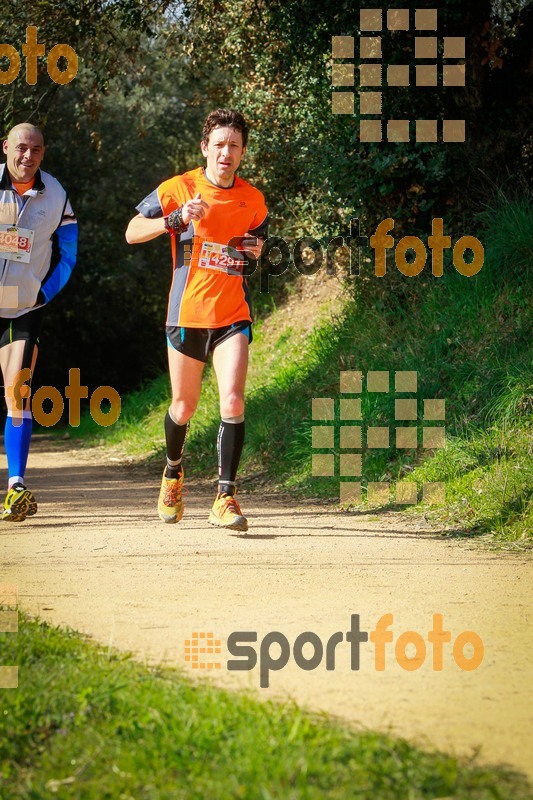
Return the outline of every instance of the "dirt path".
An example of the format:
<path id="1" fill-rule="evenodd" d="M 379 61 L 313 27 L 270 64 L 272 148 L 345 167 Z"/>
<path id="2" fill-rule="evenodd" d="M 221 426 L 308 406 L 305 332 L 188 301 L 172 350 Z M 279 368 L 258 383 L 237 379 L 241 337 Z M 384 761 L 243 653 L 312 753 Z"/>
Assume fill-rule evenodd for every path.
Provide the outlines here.
<path id="1" fill-rule="evenodd" d="M 406 519 L 399 514 L 342 514 L 330 509 L 270 500 L 263 504 L 259 494 L 240 496 L 251 523 L 248 535 L 220 531 L 206 524 L 212 494 L 208 485 L 189 487 L 185 518 L 179 526 L 162 525 L 153 514 L 159 476 L 119 467 L 97 451 L 73 450 L 68 442 L 52 443 L 43 438 L 32 450 L 28 479 L 41 505 L 38 516 L 20 525 L 0 525 L 1 581 L 18 583 L 21 607 L 59 625 L 69 625 L 112 647 L 131 650 L 142 660 L 174 664 L 226 686 L 254 688 L 261 698 L 290 697 L 315 709 L 323 709 L 372 728 L 389 729 L 418 742 L 469 754 L 480 745 L 483 760 L 507 762 L 533 775 L 532 638 L 531 608 L 533 563 L 530 557 L 482 550 L 471 542 L 443 540 L 422 519 Z M 336 631 L 349 631 L 351 614 L 360 614 L 361 628 L 371 632 L 381 615 L 393 613 L 394 643 L 386 645 L 386 670 L 374 670 L 374 644 L 362 643 L 360 671 L 350 670 L 350 646 L 345 640 L 336 647 L 336 671 L 326 671 L 324 660 L 314 671 L 302 671 L 291 658 L 285 669 L 270 674 L 270 688 L 259 689 L 259 671 L 228 672 L 226 638 L 234 631 L 258 631 L 258 644 L 269 631 L 281 631 L 291 644 L 304 630 L 318 633 L 324 643 Z M 427 639 L 434 613 L 441 613 L 453 639 L 464 630 L 474 630 L 484 641 L 485 657 L 480 667 L 469 673 L 457 667 L 446 644 L 443 671 L 433 671 L 430 644 L 424 665 L 416 671 L 405 671 L 395 662 L 395 641 L 401 633 L 413 629 Z M 192 670 L 184 655 L 184 642 L 195 631 L 212 632 L 221 639 L 221 670 Z M 309 644 L 303 656 L 313 655 Z"/>

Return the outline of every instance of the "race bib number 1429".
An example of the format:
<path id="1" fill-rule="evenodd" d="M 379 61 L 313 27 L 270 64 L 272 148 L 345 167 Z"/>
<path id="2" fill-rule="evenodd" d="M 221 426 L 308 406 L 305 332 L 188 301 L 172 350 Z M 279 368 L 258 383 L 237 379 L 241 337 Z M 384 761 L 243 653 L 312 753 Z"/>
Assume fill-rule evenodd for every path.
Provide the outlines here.
<path id="1" fill-rule="evenodd" d="M 242 275 L 244 266 L 246 262 L 243 258 L 239 258 L 239 253 L 234 248 L 214 242 L 203 241 L 198 263 L 199 267 L 212 270 L 221 271 L 231 275 Z"/>

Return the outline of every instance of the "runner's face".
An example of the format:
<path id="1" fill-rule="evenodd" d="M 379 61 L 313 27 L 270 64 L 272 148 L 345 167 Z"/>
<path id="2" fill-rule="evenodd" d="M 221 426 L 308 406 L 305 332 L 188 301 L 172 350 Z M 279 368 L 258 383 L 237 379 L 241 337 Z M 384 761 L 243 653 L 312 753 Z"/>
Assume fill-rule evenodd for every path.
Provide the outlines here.
<path id="1" fill-rule="evenodd" d="M 7 139 L 3 143 L 3 150 L 7 157 L 6 161 L 8 170 L 11 177 L 15 182 L 27 183 L 34 177 L 43 159 L 45 148 L 41 134 L 30 130 L 22 129 L 12 132 Z"/>
<path id="2" fill-rule="evenodd" d="M 229 127 L 217 127 L 211 131 L 207 146 L 203 141 L 201 145 L 202 153 L 207 158 L 206 173 L 210 180 L 222 186 L 231 186 L 237 169 L 247 148 L 243 147 L 241 132 Z"/>

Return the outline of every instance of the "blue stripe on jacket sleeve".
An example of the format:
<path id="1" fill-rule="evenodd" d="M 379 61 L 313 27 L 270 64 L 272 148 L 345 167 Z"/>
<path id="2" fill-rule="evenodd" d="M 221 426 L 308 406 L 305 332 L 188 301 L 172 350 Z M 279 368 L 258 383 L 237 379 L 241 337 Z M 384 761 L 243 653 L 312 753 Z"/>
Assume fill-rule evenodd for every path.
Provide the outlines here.
<path id="1" fill-rule="evenodd" d="M 41 286 L 41 291 L 44 296 L 46 302 L 50 302 L 68 282 L 76 262 L 78 235 L 78 223 L 70 223 L 61 226 L 55 231 L 54 235 L 59 253 L 59 259 Z"/>

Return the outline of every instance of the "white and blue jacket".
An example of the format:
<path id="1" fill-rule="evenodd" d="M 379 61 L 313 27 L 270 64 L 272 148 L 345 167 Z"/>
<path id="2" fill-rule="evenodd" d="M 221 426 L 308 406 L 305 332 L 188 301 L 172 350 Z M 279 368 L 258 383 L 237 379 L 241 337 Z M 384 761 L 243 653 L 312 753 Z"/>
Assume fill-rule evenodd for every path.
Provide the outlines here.
<path id="1" fill-rule="evenodd" d="M 17 287 L 17 307 L 4 307 L 1 301 L 2 295 L 0 291 L 0 317 L 15 318 L 34 308 L 48 303 L 65 285 L 69 279 L 76 262 L 78 231 L 78 225 L 65 190 L 53 176 L 40 170 L 36 172 L 33 187 L 20 197 L 12 185 L 6 164 L 0 166 L 0 222 L 34 230 L 34 239 L 29 264 L 0 257 L 0 288 Z"/>

